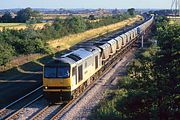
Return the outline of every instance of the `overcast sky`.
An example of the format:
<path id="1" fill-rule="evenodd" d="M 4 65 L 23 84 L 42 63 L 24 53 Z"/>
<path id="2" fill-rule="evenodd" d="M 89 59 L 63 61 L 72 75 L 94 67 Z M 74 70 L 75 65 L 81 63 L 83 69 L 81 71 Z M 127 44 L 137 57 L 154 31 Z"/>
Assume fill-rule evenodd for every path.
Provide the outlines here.
<path id="1" fill-rule="evenodd" d="M 0 0 L 0 9 L 13 8 L 24 8 L 28 7 L 37 8 L 121 8 L 128 8 L 132 7 L 137 8 L 153 8 L 162 9 L 167 8 L 165 9 L 170 9 L 172 0 Z"/>

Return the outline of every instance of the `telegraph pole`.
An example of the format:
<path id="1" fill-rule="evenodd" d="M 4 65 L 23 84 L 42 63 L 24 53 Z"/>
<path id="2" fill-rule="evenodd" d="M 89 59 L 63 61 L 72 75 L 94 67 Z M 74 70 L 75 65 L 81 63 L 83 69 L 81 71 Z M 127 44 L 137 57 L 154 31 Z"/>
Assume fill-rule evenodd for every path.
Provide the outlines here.
<path id="1" fill-rule="evenodd" d="M 180 0 L 172 0 L 171 9 L 172 13 L 174 17 L 180 16 Z"/>

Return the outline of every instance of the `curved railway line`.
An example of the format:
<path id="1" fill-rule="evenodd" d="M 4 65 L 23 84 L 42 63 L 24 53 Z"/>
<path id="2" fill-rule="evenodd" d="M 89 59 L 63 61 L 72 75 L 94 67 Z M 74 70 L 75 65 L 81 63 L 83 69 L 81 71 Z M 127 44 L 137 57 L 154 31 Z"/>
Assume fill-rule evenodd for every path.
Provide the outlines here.
<path id="1" fill-rule="evenodd" d="M 87 87 L 85 91 L 82 92 L 79 96 L 74 99 L 70 101 L 66 104 L 62 104 L 50 105 L 47 103 L 43 97 L 42 92 L 42 86 L 39 87 L 28 94 L 24 96 L 16 101 L 10 104 L 1 110 L 0 111 L 0 119 L 12 120 L 19 119 L 42 120 L 42 119 L 47 120 L 51 119 L 52 120 L 61 119 L 63 115 L 84 97 L 86 93 L 94 87 L 94 82 Z M 106 73 L 107 75 L 109 71 L 114 68 L 114 66 L 118 64 L 119 60 L 120 62 L 129 50 L 130 51 L 137 40 L 140 36 L 137 36 L 135 39 L 130 42 L 123 48 L 111 58 L 110 58 L 109 62 L 104 70 L 95 80 L 102 78 Z M 109 80 L 105 82 L 112 82 L 113 80 L 111 79 Z"/>
<path id="2" fill-rule="evenodd" d="M 63 114 L 67 112 L 67 110 L 71 108 L 74 105 L 80 100 L 84 97 L 85 93 L 86 93 L 93 88 L 93 82 L 85 91 L 80 94 L 80 96 L 75 99 L 72 100 L 66 104 L 48 105 L 43 98 L 42 95 L 41 95 L 27 104 L 17 111 L 7 117 L 6 116 L 6 120 L 26 119 L 33 120 L 43 120 L 41 119 L 47 120 L 52 119 L 50 120 L 60 119 Z M 117 59 L 112 62 L 109 66 L 98 78 L 98 79 L 100 78 L 109 72 L 124 56 L 129 49 L 130 49 L 132 43 L 127 46 L 128 49 L 126 51 L 122 50 L 123 51 L 124 51 L 122 56 L 121 54 L 121 57 L 117 57 Z"/>

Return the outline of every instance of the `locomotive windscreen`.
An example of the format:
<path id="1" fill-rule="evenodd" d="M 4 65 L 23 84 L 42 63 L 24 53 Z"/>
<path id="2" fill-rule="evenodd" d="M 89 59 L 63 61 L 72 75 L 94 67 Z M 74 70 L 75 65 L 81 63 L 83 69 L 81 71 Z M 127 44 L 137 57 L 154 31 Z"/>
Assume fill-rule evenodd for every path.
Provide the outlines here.
<path id="1" fill-rule="evenodd" d="M 69 77 L 69 71 L 70 71 L 69 67 L 61 67 L 57 69 L 57 77 L 60 78 L 65 78 Z"/>
<path id="2" fill-rule="evenodd" d="M 68 78 L 70 75 L 70 67 L 66 66 L 67 67 L 45 67 L 44 70 L 44 77 L 47 78 Z"/>

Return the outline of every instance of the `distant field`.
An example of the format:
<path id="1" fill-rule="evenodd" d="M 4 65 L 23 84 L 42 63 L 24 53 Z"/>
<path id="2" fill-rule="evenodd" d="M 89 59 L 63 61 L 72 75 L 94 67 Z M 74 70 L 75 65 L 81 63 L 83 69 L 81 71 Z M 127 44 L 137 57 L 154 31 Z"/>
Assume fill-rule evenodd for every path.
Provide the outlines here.
<path id="1" fill-rule="evenodd" d="M 168 16 L 166 17 L 170 20 L 169 23 L 172 24 L 180 24 L 180 16 L 175 16 L 177 17 L 172 16 Z"/>
<path id="2" fill-rule="evenodd" d="M 68 17 L 70 15 L 66 14 L 43 14 L 43 19 L 49 20 L 57 18 L 64 19 Z"/>
<path id="3" fill-rule="evenodd" d="M 169 23 L 172 24 L 180 24 L 180 19 L 176 19 L 178 20 L 170 20 Z"/>
<path id="4" fill-rule="evenodd" d="M 0 31 L 4 30 L 3 29 L 3 28 L 8 29 L 13 29 L 18 30 L 27 28 L 26 24 L 24 23 L 0 23 Z M 32 25 L 36 28 L 34 29 L 42 29 L 46 23 L 36 23 L 38 24 L 34 24 Z M 50 22 L 50 24 L 51 24 L 51 23 Z"/>
<path id="5" fill-rule="evenodd" d="M 42 14 L 43 18 L 43 19 L 47 20 L 51 20 L 56 18 L 65 19 L 71 15 L 69 14 Z M 90 16 L 88 15 L 92 15 L 90 13 L 88 14 L 73 14 L 73 16 L 79 16 L 88 18 Z M 102 16 L 108 16 L 111 14 L 102 14 L 104 15 L 99 15 Z"/>
<path id="6" fill-rule="evenodd" d="M 25 23 L 0 23 L 0 27 L 11 27 L 18 26 L 25 25 Z"/>
<path id="7" fill-rule="evenodd" d="M 82 41 L 83 41 L 94 38 L 107 33 L 110 32 L 111 32 L 126 26 L 127 25 L 133 24 L 134 22 L 138 21 L 143 17 L 139 16 L 137 16 L 133 18 L 130 18 L 126 20 L 113 24 L 107 26 L 103 26 L 98 28 L 89 30 L 82 33 L 70 35 L 68 36 L 66 36 L 62 38 L 54 40 L 50 40 L 48 43 L 51 48 L 55 49 L 55 51 L 58 51 L 70 48 L 72 46 Z"/>
<path id="8" fill-rule="evenodd" d="M 56 18 L 65 19 L 71 15 L 69 14 L 41 14 L 43 15 L 43 19 L 47 20 L 51 20 Z M 75 16 L 88 17 L 89 17 L 89 14 L 72 14 Z"/>

